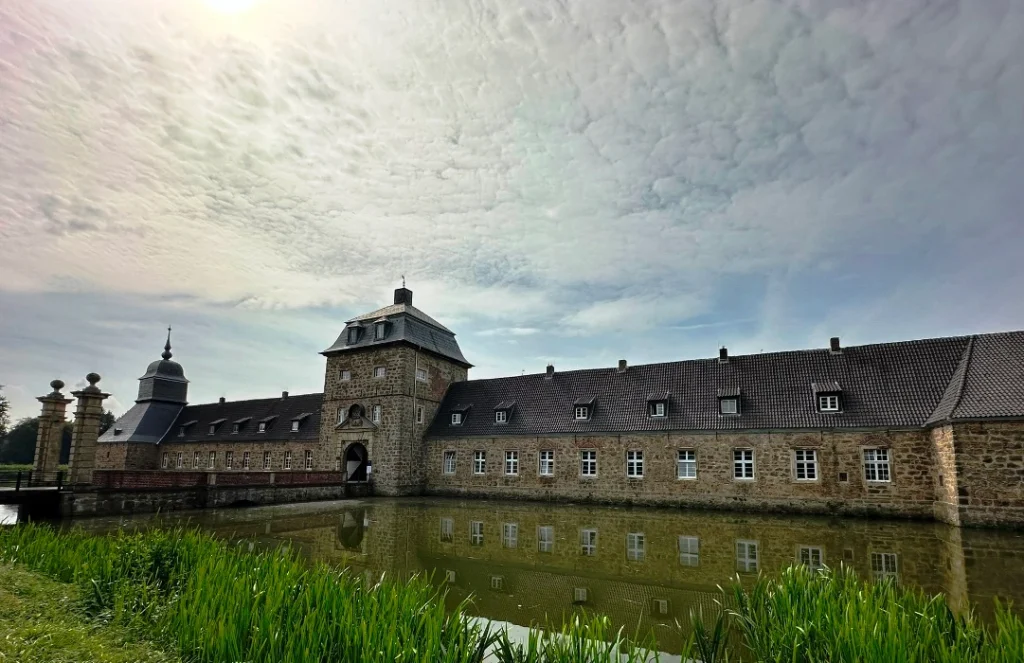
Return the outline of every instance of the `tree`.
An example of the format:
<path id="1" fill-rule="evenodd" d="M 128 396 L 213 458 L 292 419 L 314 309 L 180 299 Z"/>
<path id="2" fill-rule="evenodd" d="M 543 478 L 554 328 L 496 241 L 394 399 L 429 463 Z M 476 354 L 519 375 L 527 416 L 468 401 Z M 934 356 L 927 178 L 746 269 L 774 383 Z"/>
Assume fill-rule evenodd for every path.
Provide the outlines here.
<path id="1" fill-rule="evenodd" d="M 112 427 L 116 420 L 116 417 L 112 411 L 106 410 L 100 417 L 99 435 L 103 435 L 108 429 Z"/>
<path id="2" fill-rule="evenodd" d="M 0 464 L 30 464 L 34 462 L 35 447 L 38 434 L 39 417 L 20 419 L 9 431 L 0 448 Z M 65 422 L 64 427 L 59 462 L 63 464 L 69 461 L 72 432 L 72 422 Z"/>
<path id="3" fill-rule="evenodd" d="M 9 412 L 9 402 L 5 395 L 2 392 L 3 385 L 0 385 L 0 444 L 1 446 L 6 437 L 10 423 Z"/>

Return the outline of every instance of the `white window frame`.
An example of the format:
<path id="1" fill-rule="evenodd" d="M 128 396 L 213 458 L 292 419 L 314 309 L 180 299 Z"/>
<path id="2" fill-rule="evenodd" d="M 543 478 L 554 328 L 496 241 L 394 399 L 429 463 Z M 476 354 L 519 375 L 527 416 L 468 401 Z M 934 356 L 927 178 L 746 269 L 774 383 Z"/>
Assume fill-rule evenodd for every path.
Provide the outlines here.
<path id="1" fill-rule="evenodd" d="M 210 424 L 208 428 L 208 435 L 212 436 L 213 435 L 215 434 L 217 426 L 213 424 Z"/>
<path id="2" fill-rule="evenodd" d="M 503 548 L 512 549 L 516 549 L 518 546 L 518 523 L 504 523 L 502 530 L 502 544 Z"/>
<path id="3" fill-rule="evenodd" d="M 738 572 L 743 573 L 756 573 L 759 568 L 759 543 L 755 540 L 745 540 L 739 539 L 735 541 L 736 559 L 736 567 Z"/>
<path id="4" fill-rule="evenodd" d="M 720 399 L 720 414 L 725 415 L 735 415 L 739 413 L 739 399 L 735 397 L 725 397 Z"/>
<path id="5" fill-rule="evenodd" d="M 549 525 L 537 526 L 537 544 L 538 552 L 545 553 L 552 553 L 554 550 L 555 540 L 554 531 L 554 527 Z"/>
<path id="6" fill-rule="evenodd" d="M 482 450 L 475 450 L 473 460 L 473 475 L 482 475 L 486 474 L 486 451 Z"/>
<path id="7" fill-rule="evenodd" d="M 351 371 L 348 369 L 342 369 L 339 373 L 339 380 L 344 382 L 351 381 Z"/>
<path id="8" fill-rule="evenodd" d="M 699 560 L 700 546 L 699 537 L 693 536 L 680 535 L 678 538 L 678 549 L 680 566 L 695 567 L 699 566 Z"/>
<path id="9" fill-rule="evenodd" d="M 340 425 L 344 423 L 347 419 L 347 415 L 348 409 L 344 406 L 339 406 L 337 416 L 337 424 Z"/>
<path id="10" fill-rule="evenodd" d="M 840 400 L 840 396 L 837 394 L 818 395 L 818 408 L 820 412 L 839 412 L 841 407 Z"/>
<path id="11" fill-rule="evenodd" d="M 218 452 L 214 451 L 209 452 L 208 465 L 208 469 L 215 469 L 216 465 L 216 456 Z"/>
<path id="12" fill-rule="evenodd" d="M 581 478 L 596 478 L 598 475 L 598 461 L 596 449 L 585 449 L 580 451 L 580 474 Z"/>
<path id="13" fill-rule="evenodd" d="M 554 468 L 555 458 L 553 450 L 540 450 L 538 454 L 538 476 L 546 477 L 550 477 L 554 476 Z"/>
<path id="14" fill-rule="evenodd" d="M 891 552 L 870 552 L 870 560 L 872 575 L 877 580 L 890 580 L 898 582 L 899 578 L 899 569 L 898 554 Z"/>
<path id="15" fill-rule="evenodd" d="M 373 369 L 373 378 L 377 379 L 386 377 L 386 366 L 375 366 Z"/>
<path id="16" fill-rule="evenodd" d="M 632 479 L 644 479 L 644 455 L 642 450 L 628 450 L 626 453 L 626 477 Z"/>
<path id="17" fill-rule="evenodd" d="M 676 464 L 678 480 L 696 480 L 698 470 L 696 449 L 677 449 L 677 460 Z"/>
<path id="18" fill-rule="evenodd" d="M 262 434 L 266 433 L 267 427 L 267 422 L 259 422 L 257 432 L 261 434 Z"/>
<path id="19" fill-rule="evenodd" d="M 797 552 L 797 562 L 814 571 L 822 571 L 825 567 L 825 558 L 824 549 L 819 546 L 811 546 L 799 545 Z"/>
<path id="20" fill-rule="evenodd" d="M 656 401 L 652 403 L 652 409 L 649 415 L 656 418 L 664 418 L 667 414 L 667 410 L 665 401 Z"/>
<path id="21" fill-rule="evenodd" d="M 371 421 L 375 424 L 380 424 L 382 421 L 382 404 L 374 404 L 371 410 Z"/>
<path id="22" fill-rule="evenodd" d="M 169 466 L 170 461 L 169 460 L 169 454 L 165 452 L 162 456 L 162 469 L 167 469 Z"/>
<path id="23" fill-rule="evenodd" d="M 384 340 L 386 337 L 386 323 L 382 322 L 379 322 L 374 325 L 374 341 Z"/>
<path id="24" fill-rule="evenodd" d="M 429 378 L 429 374 L 428 369 L 424 368 L 416 368 L 416 380 L 420 382 L 428 382 Z"/>
<path id="25" fill-rule="evenodd" d="M 734 471 L 733 476 L 734 480 L 739 481 L 751 481 L 755 480 L 756 476 L 755 454 L 753 449 L 747 448 L 733 448 L 733 467 Z"/>
<path id="26" fill-rule="evenodd" d="M 226 451 L 225 454 L 225 468 L 229 470 L 233 469 L 233 451 Z"/>
<path id="27" fill-rule="evenodd" d="M 200 452 L 196 450 L 193 454 L 193 463 L 192 465 L 193 469 L 198 469 L 200 466 Z"/>
<path id="28" fill-rule="evenodd" d="M 454 540 L 454 519 L 449 517 L 442 517 L 440 520 L 440 526 L 439 541 L 443 543 L 452 543 Z"/>
<path id="29" fill-rule="evenodd" d="M 506 410 L 495 410 L 495 423 L 502 424 L 507 423 L 508 419 L 508 414 Z"/>
<path id="30" fill-rule="evenodd" d="M 862 458 L 865 481 L 869 483 L 891 483 L 892 478 L 891 465 L 891 456 L 889 448 L 863 448 Z"/>
<path id="31" fill-rule="evenodd" d="M 418 404 L 416 412 L 416 424 L 424 424 L 424 407 Z"/>
<path id="32" fill-rule="evenodd" d="M 646 560 L 646 545 L 645 534 L 641 532 L 635 532 L 626 534 L 626 555 L 627 561 L 641 562 Z"/>
<path id="33" fill-rule="evenodd" d="M 519 472 L 519 454 L 518 450 L 505 450 L 505 459 L 504 474 L 507 476 L 518 476 Z"/>
<path id="34" fill-rule="evenodd" d="M 597 555 L 598 537 L 598 529 L 580 529 L 580 554 L 584 556 L 592 557 Z"/>
<path id="35" fill-rule="evenodd" d="M 239 434 L 241 425 L 238 423 L 233 423 L 232 426 L 232 430 L 231 435 L 235 435 Z"/>
<path id="36" fill-rule="evenodd" d="M 484 523 L 481 521 L 470 521 L 470 546 L 483 546 L 484 540 Z"/>
<path id="37" fill-rule="evenodd" d="M 575 420 L 580 421 L 589 419 L 589 407 L 585 405 L 577 405 L 574 412 L 575 416 Z"/>
<path id="38" fill-rule="evenodd" d="M 443 474 L 448 475 L 453 475 L 456 473 L 457 463 L 457 452 L 454 450 L 445 450 L 443 453 L 443 465 L 442 463 Z"/>
<path id="39" fill-rule="evenodd" d="M 793 457 L 793 476 L 795 481 L 800 482 L 817 482 L 819 477 L 817 451 L 817 449 L 799 448 L 792 451 Z"/>
<path id="40" fill-rule="evenodd" d="M 304 469 L 307 471 L 311 471 L 313 468 L 313 455 L 312 450 L 305 450 L 304 457 Z"/>
<path id="41" fill-rule="evenodd" d="M 463 421 L 461 412 L 451 412 L 451 425 L 456 426 L 462 425 Z"/>
<path id="42" fill-rule="evenodd" d="M 182 469 L 183 467 L 183 456 L 182 452 L 177 452 L 176 455 L 176 469 Z"/>
<path id="43" fill-rule="evenodd" d="M 247 472 L 250 468 L 250 452 L 248 451 L 243 452 L 242 465 L 242 469 Z"/>
<path id="44" fill-rule="evenodd" d="M 264 451 L 263 456 L 263 469 L 267 470 L 271 469 L 272 463 L 272 453 L 269 451 Z"/>
<path id="45" fill-rule="evenodd" d="M 291 423 L 291 432 L 298 432 L 300 428 L 300 423 L 302 423 L 298 420 L 293 420 Z"/>
<path id="46" fill-rule="evenodd" d="M 292 453 L 290 450 L 286 450 L 285 452 L 283 464 L 283 469 L 290 470 L 292 469 L 292 463 L 291 461 L 292 457 Z"/>

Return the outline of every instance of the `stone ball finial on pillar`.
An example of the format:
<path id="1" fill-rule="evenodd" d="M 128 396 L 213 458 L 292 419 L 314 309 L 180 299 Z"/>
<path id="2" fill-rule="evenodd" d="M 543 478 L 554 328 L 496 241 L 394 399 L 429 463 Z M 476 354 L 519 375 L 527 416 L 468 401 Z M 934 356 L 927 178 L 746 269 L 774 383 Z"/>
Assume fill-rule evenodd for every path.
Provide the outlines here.
<path id="1" fill-rule="evenodd" d="M 95 385 L 101 380 L 101 376 L 94 372 L 92 372 L 86 375 L 86 380 L 90 385 L 83 390 L 92 393 L 96 393 L 101 390 Z"/>
<path id="2" fill-rule="evenodd" d="M 62 380 L 56 379 L 51 381 L 50 385 L 53 390 L 52 395 L 61 396 L 60 389 L 64 388 L 65 384 Z"/>

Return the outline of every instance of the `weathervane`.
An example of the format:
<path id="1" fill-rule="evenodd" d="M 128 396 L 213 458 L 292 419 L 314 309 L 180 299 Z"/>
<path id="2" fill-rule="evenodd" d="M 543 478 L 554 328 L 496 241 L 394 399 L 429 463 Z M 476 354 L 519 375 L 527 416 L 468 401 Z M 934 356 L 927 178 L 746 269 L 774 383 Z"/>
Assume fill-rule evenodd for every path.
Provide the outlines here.
<path id="1" fill-rule="evenodd" d="M 404 275 L 401 276 L 402 282 L 402 287 L 403 289 L 406 288 L 406 280 Z"/>

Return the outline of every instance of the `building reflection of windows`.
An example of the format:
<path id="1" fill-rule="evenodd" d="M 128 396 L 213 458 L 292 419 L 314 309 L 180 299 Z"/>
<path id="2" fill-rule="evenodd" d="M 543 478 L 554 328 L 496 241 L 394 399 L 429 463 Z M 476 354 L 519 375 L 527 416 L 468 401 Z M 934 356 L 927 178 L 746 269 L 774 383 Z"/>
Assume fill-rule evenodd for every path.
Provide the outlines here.
<path id="1" fill-rule="evenodd" d="M 539 526 L 537 530 L 537 537 L 538 551 L 544 553 L 549 553 L 553 552 L 554 546 L 554 530 L 553 526 Z"/>
<path id="2" fill-rule="evenodd" d="M 800 564 L 805 566 L 812 570 L 818 571 L 824 569 L 824 555 L 823 548 L 814 546 L 799 546 L 797 559 Z"/>
<path id="3" fill-rule="evenodd" d="M 627 533 L 627 561 L 645 561 L 645 537 L 644 533 Z"/>
<path id="4" fill-rule="evenodd" d="M 338 528 L 337 539 L 343 549 L 356 552 L 364 552 L 364 536 L 368 521 L 366 509 L 346 510 L 341 516 L 341 521 Z"/>
<path id="5" fill-rule="evenodd" d="M 736 567 L 738 572 L 745 573 L 756 573 L 758 570 L 759 555 L 758 546 L 758 542 L 747 540 L 736 540 Z"/>
<path id="6" fill-rule="evenodd" d="M 484 541 L 484 535 L 483 531 L 484 523 L 481 521 L 472 521 L 470 524 L 470 545 L 475 546 L 482 546 Z"/>
<path id="7" fill-rule="evenodd" d="M 502 540 L 502 544 L 504 548 L 510 549 L 514 549 L 518 547 L 518 523 L 503 523 Z"/>
<path id="8" fill-rule="evenodd" d="M 582 556 L 587 556 L 592 557 L 597 555 L 597 543 L 598 531 L 595 529 L 580 529 L 580 552 Z"/>
<path id="9" fill-rule="evenodd" d="M 896 553 L 875 552 L 871 552 L 871 565 L 872 575 L 876 580 L 898 582 L 898 559 Z"/>
<path id="10" fill-rule="evenodd" d="M 694 567 L 699 566 L 699 538 L 694 536 L 678 536 L 679 559 L 681 566 Z"/>
<path id="11" fill-rule="evenodd" d="M 454 540 L 454 518 L 440 518 L 440 541 L 443 543 L 452 543 Z"/>

